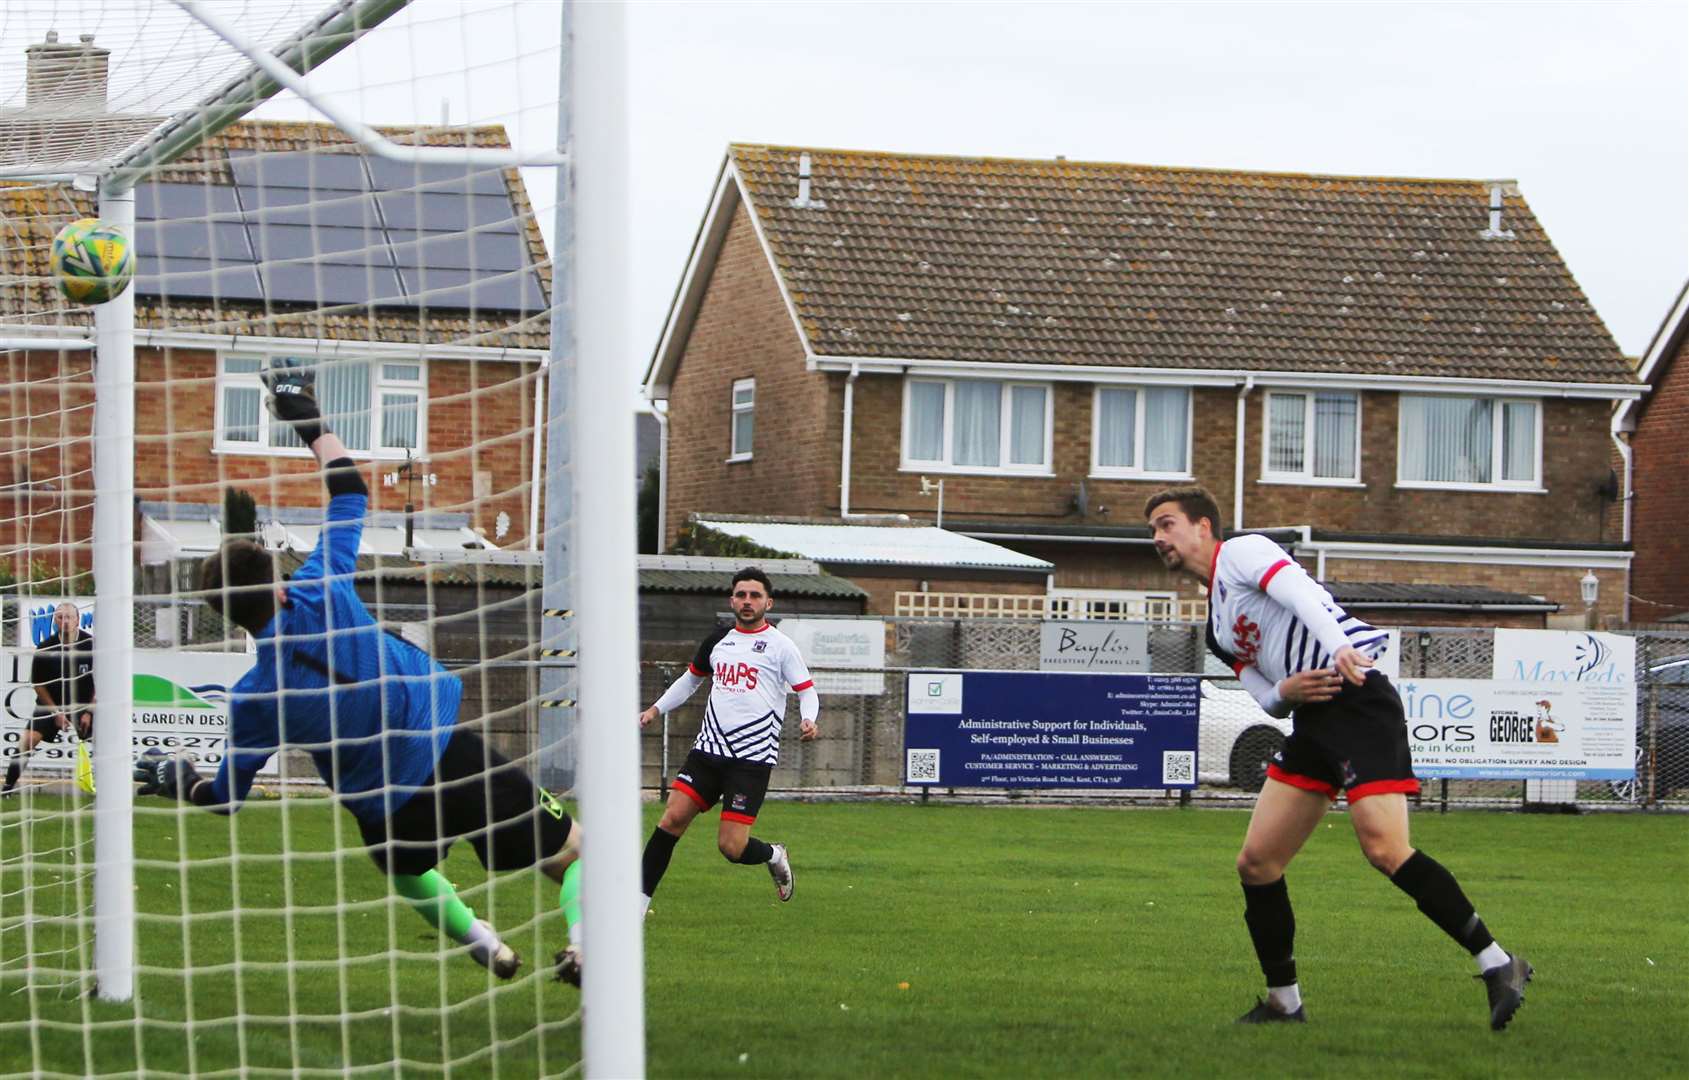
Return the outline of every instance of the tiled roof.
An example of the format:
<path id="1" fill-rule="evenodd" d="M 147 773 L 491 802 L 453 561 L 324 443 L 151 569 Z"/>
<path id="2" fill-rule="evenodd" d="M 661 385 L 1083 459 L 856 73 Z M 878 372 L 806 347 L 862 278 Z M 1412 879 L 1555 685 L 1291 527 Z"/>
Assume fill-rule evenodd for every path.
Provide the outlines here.
<path id="1" fill-rule="evenodd" d="M 639 590 L 643 592 L 668 593 L 708 593 L 726 597 L 731 590 L 732 571 L 641 569 L 638 574 Z M 827 574 L 791 574 L 769 573 L 775 596 L 797 596 L 854 599 L 865 598 L 868 594 L 847 579 Z"/>
<path id="2" fill-rule="evenodd" d="M 244 336 L 268 336 L 543 349 L 549 344 L 549 312 L 537 312 L 517 322 L 514 312 L 431 310 L 424 320 L 415 309 L 347 305 L 324 307 L 224 300 L 218 303 L 175 300 L 166 305 L 156 297 L 136 297 L 137 328 Z M 68 221 L 95 214 L 93 196 L 67 188 L 0 182 L 0 326 L 21 324 L 84 327 L 92 325 L 91 309 L 66 303 L 57 295 L 46 269 L 52 236 Z M 159 181 L 234 185 L 228 157 L 231 150 L 295 152 L 352 148 L 351 140 L 331 124 L 247 120 L 231 126 L 150 178 Z M 393 141 L 436 146 L 510 147 L 502 126 L 465 128 L 380 128 Z M 551 266 L 533 207 L 517 169 L 503 171 L 512 204 L 546 295 L 550 296 Z"/>
<path id="3" fill-rule="evenodd" d="M 1635 383 L 1625 359 L 1515 186 L 1506 185 L 1500 236 L 1488 237 L 1490 181 L 1314 176 L 1040 160 L 947 157 L 737 145 L 729 153 L 815 354 L 872 358 Z M 802 154 L 812 159 L 809 203 L 794 207 Z"/>
<path id="4" fill-rule="evenodd" d="M 1322 583 L 1340 604 L 1353 607 L 1455 607 L 1488 608 L 1496 607 L 1529 608 L 1550 612 L 1559 610 L 1560 605 L 1541 596 L 1523 594 L 1477 586 L 1416 583 L 1410 584 L 1387 582 L 1346 582 L 1328 581 Z"/>

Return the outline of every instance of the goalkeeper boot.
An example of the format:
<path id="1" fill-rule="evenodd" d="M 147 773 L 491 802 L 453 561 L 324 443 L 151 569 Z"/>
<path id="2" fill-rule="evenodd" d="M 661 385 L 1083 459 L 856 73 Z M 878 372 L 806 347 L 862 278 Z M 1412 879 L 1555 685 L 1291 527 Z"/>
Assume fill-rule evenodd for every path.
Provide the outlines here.
<path id="1" fill-rule="evenodd" d="M 1258 999 L 1256 1004 L 1252 1009 L 1237 1020 L 1237 1024 L 1258 1024 L 1283 1022 L 1298 1023 L 1306 1023 L 1305 1008 L 1300 1006 L 1292 1012 L 1284 1012 L 1274 1007 L 1265 1000 Z"/>
<path id="2" fill-rule="evenodd" d="M 782 844 L 772 844 L 772 857 L 767 864 L 781 902 L 790 901 L 795 887 L 795 876 L 791 866 L 786 847 Z"/>
<path id="3" fill-rule="evenodd" d="M 579 947 L 572 945 L 558 952 L 555 957 L 556 968 L 555 980 L 580 988 L 582 980 L 582 955 Z"/>
<path id="4" fill-rule="evenodd" d="M 1507 961 L 1476 976 L 1485 983 L 1490 1011 L 1490 1025 L 1493 1030 L 1500 1031 L 1506 1027 L 1523 1002 L 1526 984 L 1531 980 L 1535 969 L 1519 955 L 1511 955 Z"/>
<path id="5" fill-rule="evenodd" d="M 476 920 L 477 929 L 483 931 L 469 945 L 469 953 L 474 960 L 503 981 L 513 977 L 521 966 L 520 955 L 500 939 L 490 926 L 482 920 Z"/>

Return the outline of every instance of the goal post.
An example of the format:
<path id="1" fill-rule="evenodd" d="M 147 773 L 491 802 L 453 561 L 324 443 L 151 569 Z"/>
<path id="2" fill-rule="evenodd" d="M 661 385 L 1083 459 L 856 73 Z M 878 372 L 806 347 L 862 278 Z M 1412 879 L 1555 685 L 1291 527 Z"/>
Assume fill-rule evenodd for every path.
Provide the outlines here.
<path id="1" fill-rule="evenodd" d="M 0 356 L 29 383 L 5 413 L 11 458 L 27 476 L 42 385 L 57 395 L 62 505 L 51 511 L 63 594 L 87 571 L 95 584 L 92 812 L 52 761 L 31 759 L 28 796 L 0 826 L 0 1044 L 28 1048 L 27 1072 L 343 1075 L 437 1069 L 515 1075 L 564 1069 L 596 1078 L 645 1074 L 640 849 L 638 654 L 628 188 L 626 12 L 620 4 L 570 1 L 558 6 L 557 140 L 541 148 L 488 134 L 538 101 L 487 100 L 460 125 L 366 113 L 360 88 L 380 81 L 375 51 L 409 49 L 403 19 L 434 20 L 466 41 L 495 9 L 517 21 L 520 3 L 389 0 L 249 0 L 239 8 L 203 0 L 18 0 L 12 35 L 97 29 L 100 96 L 14 97 L 0 78 L 0 185 L 40 185 L 55 197 L 11 206 L 26 300 L 0 308 Z M 327 803 L 303 755 L 276 754 L 251 801 L 274 804 L 223 819 L 137 795 L 131 774 L 141 746 L 197 746 L 207 778 L 225 750 L 221 731 L 185 742 L 153 715 L 218 706 L 244 662 L 245 635 L 200 606 L 192 569 L 228 535 L 251 534 L 285 567 L 297 566 L 322 533 L 322 483 L 290 429 L 261 412 L 258 373 L 277 356 L 316 366 L 327 425 L 343 435 L 372 491 L 358 571 L 382 626 L 428 648 L 449 636 L 462 647 L 435 653 L 466 685 L 461 715 L 522 746 L 509 754 L 544 787 L 571 790 L 584 836 L 581 886 L 583 990 L 549 989 L 550 953 L 538 951 L 569 902 L 531 870 L 480 875 L 467 844 L 452 849 L 463 901 L 524 953 L 517 983 L 501 984 L 473 964 L 474 937 L 437 938 L 364 858 L 357 824 Z M 54 298 L 39 254 L 59 224 L 92 215 L 130 235 L 142 277 L 113 301 L 79 310 Z M 400 564 L 451 545 L 543 549 L 544 572 L 496 602 Z M 557 219 L 548 252 L 520 169 L 553 168 Z M 0 540 L 0 554 L 33 565 L 40 542 L 33 523 Z M 309 107 L 310 121 L 246 120 L 279 94 Z M 12 948 L 52 924 L 58 950 L 49 961 Z M 359 93 L 322 91 L 317 72 L 356 68 Z M 31 826 L 54 821 L 52 861 L 33 852 Z M 294 162 L 306 179 L 265 180 L 268 155 Z M 229 495 L 244 493 L 253 521 L 237 528 Z M 507 625 L 526 605 L 531 637 L 515 642 Z M 28 660 L 21 636 L 12 676 L 21 689 Z M 62 1056 L 53 1044 L 76 1034 L 79 1052 Z M 304 131 L 279 149 L 270 130 Z M 150 545 L 166 561 L 139 567 Z"/>

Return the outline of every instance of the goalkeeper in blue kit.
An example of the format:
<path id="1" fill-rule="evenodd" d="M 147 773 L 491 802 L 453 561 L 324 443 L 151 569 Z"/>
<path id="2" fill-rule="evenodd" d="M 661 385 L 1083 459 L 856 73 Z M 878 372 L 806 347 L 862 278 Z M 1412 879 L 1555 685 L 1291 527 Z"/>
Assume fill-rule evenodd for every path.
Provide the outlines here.
<path id="1" fill-rule="evenodd" d="M 352 578 L 368 500 L 368 489 L 340 439 L 324 427 L 314 395 L 314 372 L 295 361 L 277 364 L 265 373 L 266 403 L 275 418 L 290 425 L 324 469 L 330 504 L 317 547 L 288 581 L 279 581 L 271 552 L 247 539 L 228 540 L 201 567 L 200 585 L 207 603 L 256 639 L 256 664 L 232 687 L 226 752 L 214 779 L 202 777 L 187 756 L 148 750 L 135 767 L 142 794 L 157 794 L 227 814 L 239 809 L 259 768 L 285 746 L 308 752 L 324 781 L 355 819 L 373 860 L 417 911 L 501 979 L 514 976 L 522 960 L 488 923 L 475 917 L 436 868 L 456 839 L 467 839 L 489 872 L 534 866 L 561 885 L 559 900 L 568 928 L 569 946 L 556 956 L 557 978 L 580 985 L 579 828 L 555 798 L 469 728 L 456 725 L 463 684 L 418 647 L 380 629 L 355 592 Z"/>

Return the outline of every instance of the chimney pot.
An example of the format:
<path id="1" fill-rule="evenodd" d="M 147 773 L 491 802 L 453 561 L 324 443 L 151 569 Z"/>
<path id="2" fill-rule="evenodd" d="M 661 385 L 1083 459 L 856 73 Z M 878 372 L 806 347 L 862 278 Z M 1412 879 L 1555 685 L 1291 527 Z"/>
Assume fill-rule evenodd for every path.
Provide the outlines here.
<path id="1" fill-rule="evenodd" d="M 78 44 L 60 43 L 57 31 L 48 31 L 45 43 L 28 46 L 26 50 L 26 107 L 44 106 L 78 112 L 104 113 L 106 105 L 110 50 L 93 46 L 94 34 L 82 34 Z"/>

